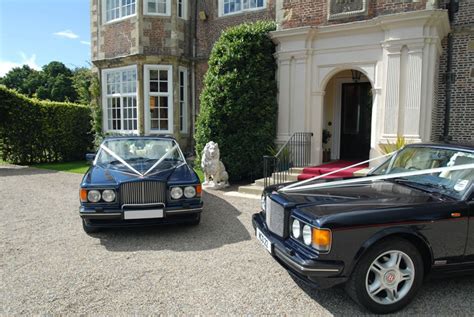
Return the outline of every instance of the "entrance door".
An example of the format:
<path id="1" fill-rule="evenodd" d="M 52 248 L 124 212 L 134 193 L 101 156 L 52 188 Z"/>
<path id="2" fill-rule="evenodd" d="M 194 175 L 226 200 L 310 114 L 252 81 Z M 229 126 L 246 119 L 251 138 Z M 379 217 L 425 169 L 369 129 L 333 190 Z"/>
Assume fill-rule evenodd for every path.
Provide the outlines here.
<path id="1" fill-rule="evenodd" d="M 368 159 L 370 150 L 371 122 L 372 108 L 372 102 L 371 87 L 370 83 L 342 83 L 341 122 L 340 159 L 363 160 Z"/>

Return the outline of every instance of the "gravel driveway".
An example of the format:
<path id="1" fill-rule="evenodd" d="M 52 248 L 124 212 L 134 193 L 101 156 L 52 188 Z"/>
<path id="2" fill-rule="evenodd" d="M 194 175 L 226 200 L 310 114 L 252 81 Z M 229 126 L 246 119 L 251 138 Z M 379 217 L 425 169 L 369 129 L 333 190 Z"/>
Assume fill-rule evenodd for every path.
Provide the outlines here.
<path id="1" fill-rule="evenodd" d="M 0 165 L 1 267 L 0 314 L 55 314 L 62 313 L 85 314 L 206 314 L 305 314 L 318 315 L 365 314 L 339 288 L 321 291 L 312 290 L 296 284 L 255 240 L 250 216 L 258 209 L 259 201 L 254 199 L 231 197 L 215 192 L 204 194 L 205 207 L 199 227 L 178 226 L 128 230 L 108 230 L 90 237 L 83 232 L 78 214 L 78 191 L 81 175 Z M 468 315 L 474 311 L 474 276 L 444 280 L 437 280 L 426 283 L 416 299 L 402 314 Z"/>

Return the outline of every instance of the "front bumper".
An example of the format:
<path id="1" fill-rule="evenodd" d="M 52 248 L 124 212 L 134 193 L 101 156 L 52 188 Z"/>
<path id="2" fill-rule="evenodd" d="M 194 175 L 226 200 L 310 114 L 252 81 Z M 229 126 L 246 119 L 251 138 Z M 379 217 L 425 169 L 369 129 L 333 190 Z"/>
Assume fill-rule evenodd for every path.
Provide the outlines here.
<path id="1" fill-rule="evenodd" d="M 79 210 L 80 216 L 86 221 L 88 226 L 97 227 L 117 227 L 142 226 L 164 224 L 184 223 L 197 220 L 196 219 L 202 211 L 203 203 L 188 206 L 185 208 L 181 206 L 179 207 L 165 207 L 163 209 L 163 218 L 141 219 L 124 219 L 124 211 L 121 209 L 104 209 L 81 206 Z M 153 206 L 143 206 L 143 209 L 149 208 L 153 208 Z M 141 206 L 136 206 L 132 209 L 139 210 Z M 155 208 L 164 206 L 155 206 Z"/>
<path id="2" fill-rule="evenodd" d="M 286 269 L 294 276 L 306 283 L 314 287 L 323 288 L 328 288 L 346 282 L 347 278 L 340 275 L 344 267 L 344 263 L 337 261 L 319 260 L 314 258 L 294 247 L 294 244 L 280 238 L 269 231 L 265 222 L 265 218 L 261 212 L 253 215 L 252 221 L 254 229 L 259 229 L 272 244 L 272 251 L 271 255 Z"/>

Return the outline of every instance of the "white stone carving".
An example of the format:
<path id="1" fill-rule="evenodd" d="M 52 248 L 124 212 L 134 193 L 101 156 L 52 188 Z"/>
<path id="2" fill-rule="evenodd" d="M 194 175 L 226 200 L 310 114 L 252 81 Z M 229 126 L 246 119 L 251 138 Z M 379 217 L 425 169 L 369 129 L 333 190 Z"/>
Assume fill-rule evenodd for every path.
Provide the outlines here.
<path id="1" fill-rule="evenodd" d="M 203 185 L 208 188 L 215 189 L 221 189 L 229 186 L 228 179 L 228 172 L 227 174 L 224 164 L 220 160 L 220 152 L 218 143 L 211 141 L 206 144 L 204 149 L 202 153 L 201 165 L 204 175 L 205 179 Z"/>

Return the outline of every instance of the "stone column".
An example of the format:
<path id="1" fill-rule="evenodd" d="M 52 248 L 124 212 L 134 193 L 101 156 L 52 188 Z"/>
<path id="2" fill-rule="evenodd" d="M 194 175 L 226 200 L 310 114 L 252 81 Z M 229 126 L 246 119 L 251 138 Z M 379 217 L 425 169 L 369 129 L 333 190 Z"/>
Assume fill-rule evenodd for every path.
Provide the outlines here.
<path id="1" fill-rule="evenodd" d="M 383 120 L 383 138 L 392 138 L 397 136 L 398 128 L 400 97 L 400 75 L 401 53 L 401 45 L 386 44 L 383 45 L 386 64 L 384 75 L 386 80 L 384 89 L 385 105 Z"/>
<path id="2" fill-rule="evenodd" d="M 406 67 L 406 74 L 407 72 L 406 80 L 404 84 L 405 94 L 404 93 L 405 100 L 403 104 L 405 108 L 403 112 L 404 118 L 400 118 L 400 120 L 404 120 L 403 129 L 403 134 L 405 137 L 414 141 L 421 141 L 420 130 L 421 106 L 422 84 L 423 49 L 424 45 L 424 41 L 420 43 L 410 44 L 408 46 L 408 61 Z"/>
<path id="3" fill-rule="evenodd" d="M 291 98 L 291 84 L 292 80 L 291 75 L 291 58 L 285 56 L 277 55 L 278 63 L 278 86 L 279 90 L 278 97 L 278 110 L 277 133 L 277 140 L 281 142 L 286 140 L 290 135 L 290 118 L 291 112 L 290 108 Z"/>
<path id="4" fill-rule="evenodd" d="M 323 111 L 324 99 L 325 91 L 317 91 L 311 93 L 311 114 L 310 114 L 312 121 L 311 131 L 313 134 L 312 142 L 311 165 L 318 165 L 322 163 L 323 151 L 322 139 L 323 121 Z"/>

